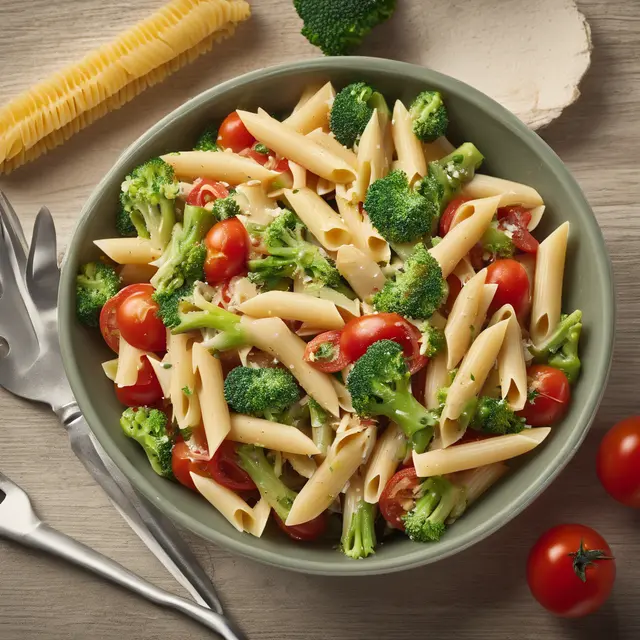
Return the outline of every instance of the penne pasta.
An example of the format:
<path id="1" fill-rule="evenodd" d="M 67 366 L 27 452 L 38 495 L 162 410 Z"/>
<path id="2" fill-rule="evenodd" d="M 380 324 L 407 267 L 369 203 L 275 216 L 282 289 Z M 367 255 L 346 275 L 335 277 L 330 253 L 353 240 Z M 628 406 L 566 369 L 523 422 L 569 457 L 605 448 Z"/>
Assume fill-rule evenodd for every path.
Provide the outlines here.
<path id="1" fill-rule="evenodd" d="M 307 172 L 305 168 L 298 164 L 294 162 L 289 161 L 288 165 L 293 178 L 292 189 L 298 189 L 303 188 L 307 186 Z"/>
<path id="2" fill-rule="evenodd" d="M 405 172 L 411 184 L 415 179 L 426 176 L 427 166 L 421 142 L 414 134 L 412 128 L 412 121 L 409 113 L 403 103 L 397 100 L 394 106 L 391 124 L 392 137 L 397 157 L 394 167 Z"/>
<path id="3" fill-rule="evenodd" d="M 294 470 L 300 475 L 305 478 L 311 478 L 317 469 L 317 465 L 313 458 L 300 454 L 285 453 L 284 456 Z"/>
<path id="4" fill-rule="evenodd" d="M 149 282 L 155 274 L 158 268 L 149 264 L 124 264 L 119 271 L 120 280 L 123 287 L 132 284 Z"/>
<path id="5" fill-rule="evenodd" d="M 107 257 L 118 264 L 127 265 L 147 265 L 157 259 L 161 256 L 161 250 L 153 246 L 150 240 L 136 237 L 137 238 L 114 238 L 95 240 L 94 243 Z"/>
<path id="6" fill-rule="evenodd" d="M 544 205 L 543 199 L 537 191 L 531 187 L 523 184 L 491 176 L 480 174 L 476 174 L 473 179 L 463 186 L 461 196 L 472 200 L 497 196 L 500 198 L 499 207 L 519 204 L 527 208 L 533 208 Z"/>
<path id="7" fill-rule="evenodd" d="M 103 362 L 102 367 L 104 373 L 107 378 L 113 382 L 115 382 L 118 368 L 118 358 L 116 358 L 111 360 Z"/>
<path id="8" fill-rule="evenodd" d="M 427 164 L 433 161 L 437 161 L 453 152 L 455 148 L 444 135 L 431 143 L 423 143 L 423 151 Z"/>
<path id="9" fill-rule="evenodd" d="M 356 154 L 348 148 L 342 146 L 335 138 L 333 134 L 327 133 L 320 129 L 317 129 L 307 134 L 307 138 L 336 157 L 340 158 L 343 162 L 354 170 L 354 176 L 357 169 L 358 163 Z"/>
<path id="10" fill-rule="evenodd" d="M 131 345 L 120 335 L 119 344 L 117 373 L 116 371 L 115 382 L 118 387 L 128 387 L 136 384 L 139 370 L 143 367 L 143 357 L 153 357 L 153 355 L 145 351 L 136 348 Z"/>
<path id="11" fill-rule="evenodd" d="M 364 202 L 368 188 L 372 183 L 386 175 L 389 163 L 385 155 L 385 146 L 384 135 L 378 115 L 378 110 L 374 109 L 373 113 L 359 141 L 357 154 L 358 166 L 356 179 L 351 190 L 351 200 L 355 202 Z"/>
<path id="12" fill-rule="evenodd" d="M 376 262 L 369 256 L 353 245 L 343 245 L 338 250 L 336 256 L 336 266 L 341 275 L 345 278 L 351 287 L 359 298 L 366 301 L 370 299 L 374 293 L 382 289 L 386 281 L 384 274 Z"/>
<path id="13" fill-rule="evenodd" d="M 403 459 L 407 448 L 407 440 L 403 432 L 395 423 L 391 423 L 377 441 L 364 475 L 364 498 L 366 502 L 373 504 L 378 503 L 383 490 Z"/>
<path id="14" fill-rule="evenodd" d="M 460 472 L 455 476 L 455 484 L 464 487 L 467 508 L 475 502 L 490 488 L 508 472 L 509 468 L 504 462 L 496 462 Z"/>
<path id="15" fill-rule="evenodd" d="M 329 117 L 331 106 L 335 97 L 335 91 L 331 83 L 327 82 L 314 94 L 308 97 L 306 101 L 298 106 L 283 122 L 285 124 L 301 134 L 307 134 L 316 129 L 324 129 L 329 127 Z"/>
<path id="16" fill-rule="evenodd" d="M 167 345 L 168 356 L 172 365 L 171 372 L 170 398 L 173 409 L 173 416 L 180 429 L 185 429 L 198 426 L 201 421 L 201 410 L 198 396 L 195 392 L 196 386 L 196 376 L 193 369 L 192 350 L 193 336 L 188 334 L 169 335 Z"/>
<path id="17" fill-rule="evenodd" d="M 425 384 L 425 404 L 427 408 L 432 409 L 439 407 L 440 403 L 438 396 L 438 392 L 443 388 L 448 386 L 449 380 L 449 370 L 447 366 L 447 362 L 448 356 L 445 348 L 434 357 L 430 359 L 427 365 Z"/>
<path id="18" fill-rule="evenodd" d="M 492 302 L 498 287 L 498 284 L 485 284 L 483 287 L 477 313 L 474 321 L 472 334 L 474 339 L 482 329 L 485 323 L 488 310 Z"/>
<path id="19" fill-rule="evenodd" d="M 147 358 L 157 378 L 162 390 L 163 398 L 168 399 L 170 398 L 170 388 L 172 375 L 171 370 L 172 366 L 166 355 L 162 361 L 157 359 L 154 355 L 148 355 Z"/>
<path id="20" fill-rule="evenodd" d="M 275 201 L 268 197 L 264 188 L 261 184 L 241 184 L 236 187 L 236 194 L 235 199 L 244 215 L 248 218 L 250 222 L 260 225 L 268 225 L 282 210 Z"/>

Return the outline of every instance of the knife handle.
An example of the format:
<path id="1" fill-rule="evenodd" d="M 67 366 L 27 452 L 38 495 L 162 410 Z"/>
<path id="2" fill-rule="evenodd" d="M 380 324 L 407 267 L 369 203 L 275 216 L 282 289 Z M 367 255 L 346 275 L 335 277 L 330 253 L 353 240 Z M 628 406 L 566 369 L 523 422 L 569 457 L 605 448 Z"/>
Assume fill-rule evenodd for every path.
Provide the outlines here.
<path id="1" fill-rule="evenodd" d="M 116 562 L 74 539 L 54 529 L 43 523 L 39 525 L 29 533 L 18 540 L 22 543 L 58 556 L 135 593 L 158 605 L 173 608 L 219 634 L 224 640 L 246 640 L 246 636 L 232 625 L 224 616 L 159 588 L 131 572 Z"/>
<path id="2" fill-rule="evenodd" d="M 70 440 L 71 448 L 91 475 L 102 488 L 135 532 L 152 552 L 182 585 L 188 590 L 198 603 L 209 607 L 219 614 L 223 613 L 222 606 L 212 583 L 195 556 L 183 539 L 173 523 L 148 501 L 136 493 L 130 483 L 93 437 L 84 417 L 79 413 L 65 423 Z"/>

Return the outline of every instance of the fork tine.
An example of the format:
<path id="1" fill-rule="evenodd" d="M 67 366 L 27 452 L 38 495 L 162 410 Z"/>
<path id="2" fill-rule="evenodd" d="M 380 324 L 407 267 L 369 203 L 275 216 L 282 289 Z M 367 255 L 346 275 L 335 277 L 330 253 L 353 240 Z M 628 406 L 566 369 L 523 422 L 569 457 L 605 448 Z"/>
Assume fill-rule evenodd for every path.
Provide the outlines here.
<path id="1" fill-rule="evenodd" d="M 18 216 L 3 192 L 0 190 L 0 222 L 5 229 L 4 240 L 7 249 L 14 257 L 20 273 L 23 273 L 26 267 L 27 257 L 27 242 L 20 222 Z"/>
<path id="2" fill-rule="evenodd" d="M 46 207 L 42 207 L 36 218 L 26 268 L 26 281 L 29 292 L 36 306 L 41 309 L 56 305 L 60 274 L 57 262 L 56 241 L 56 232 L 54 222 L 51 213 Z"/>

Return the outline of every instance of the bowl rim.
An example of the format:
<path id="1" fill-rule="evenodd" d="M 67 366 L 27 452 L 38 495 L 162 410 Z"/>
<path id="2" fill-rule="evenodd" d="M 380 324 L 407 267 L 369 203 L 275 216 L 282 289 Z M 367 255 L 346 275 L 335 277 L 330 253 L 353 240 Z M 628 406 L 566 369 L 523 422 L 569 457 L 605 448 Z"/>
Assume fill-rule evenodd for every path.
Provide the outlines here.
<path id="1" fill-rule="evenodd" d="M 206 90 L 179 106 L 142 134 L 123 152 L 92 192 L 83 207 L 62 263 L 58 305 L 58 323 L 62 359 L 73 393 L 93 433 L 107 453 L 136 488 L 173 520 L 202 537 L 230 551 L 269 565 L 310 574 L 329 575 L 377 575 L 413 568 L 443 559 L 470 547 L 497 531 L 520 513 L 545 490 L 574 456 L 589 430 L 605 390 L 611 366 L 614 341 L 616 312 L 612 265 L 600 227 L 576 180 L 551 148 L 512 113 L 478 90 L 449 76 L 415 64 L 378 58 L 351 56 L 347 58 L 319 58 L 283 64 L 253 71 L 231 79 Z M 249 536 L 236 540 L 188 515 L 168 500 L 159 500 L 153 486 L 126 457 L 108 434 L 87 393 L 72 349 L 72 331 L 74 316 L 69 300 L 73 298 L 75 277 L 70 268 L 80 250 L 78 239 L 89 222 L 89 212 L 101 198 L 116 174 L 120 174 L 139 145 L 153 138 L 190 111 L 236 87 L 249 84 L 259 79 L 274 78 L 312 71 L 329 74 L 350 68 L 354 74 L 374 71 L 402 77 L 410 76 L 426 83 L 434 81 L 443 88 L 462 95 L 477 108 L 486 112 L 523 143 L 533 148 L 562 180 L 567 199 L 572 201 L 575 208 L 587 212 L 584 222 L 599 250 L 594 254 L 605 284 L 605 298 L 602 302 L 611 312 L 604 314 L 603 339 L 598 346 L 603 365 L 598 373 L 594 392 L 582 407 L 568 439 L 551 460 L 546 475 L 505 504 L 487 520 L 473 530 L 448 541 L 447 537 L 438 543 L 439 554 L 425 554 L 423 545 L 415 545 L 416 549 L 401 556 L 382 559 L 369 568 L 369 562 L 326 564 L 320 561 L 291 558 L 278 552 L 255 547 Z"/>

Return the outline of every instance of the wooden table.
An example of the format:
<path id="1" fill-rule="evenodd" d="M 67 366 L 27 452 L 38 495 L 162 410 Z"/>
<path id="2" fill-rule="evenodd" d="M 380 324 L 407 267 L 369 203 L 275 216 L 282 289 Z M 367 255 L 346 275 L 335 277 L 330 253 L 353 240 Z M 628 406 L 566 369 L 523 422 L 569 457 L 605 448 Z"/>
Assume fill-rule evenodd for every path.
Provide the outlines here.
<path id="1" fill-rule="evenodd" d="M 618 419 L 640 410 L 638 375 L 640 312 L 640 181 L 637 176 L 640 165 L 640 14 L 636 0 L 585 0 L 579 3 L 591 23 L 595 48 L 592 67 L 582 85 L 582 98 L 542 134 L 579 179 L 604 231 L 614 265 L 618 294 L 618 337 L 609 387 L 589 438 L 566 470 L 535 504 L 490 539 L 441 563 L 401 574 L 363 579 L 335 579 L 305 576 L 266 567 L 232 555 L 186 533 L 205 568 L 211 572 L 231 614 L 240 621 L 250 638 L 268 640 L 336 638 L 342 640 L 437 638 L 510 640 L 521 639 L 640 638 L 637 582 L 640 575 L 640 516 L 608 499 L 596 478 L 594 458 L 602 433 Z M 54 214 L 63 251 L 85 199 L 126 145 L 179 104 L 214 84 L 254 68 L 318 54 L 298 35 L 299 23 L 288 0 L 254 0 L 254 16 L 232 40 L 76 136 L 49 156 L 0 181 L 30 231 L 38 206 L 46 203 Z M 194 623 L 145 602 L 65 564 L 0 541 L 0 639 L 5 640 L 140 640 L 213 637 Z M 124 523 L 69 450 L 66 437 L 51 413 L 0 392 L 1 439 L 0 468 L 29 491 L 40 514 L 51 524 L 112 557 L 166 589 L 176 590 L 176 584 Z M 160 1 L 1 0 L 0 5 L 0 104 L 38 79 L 108 39 L 159 5 Z M 583 621 L 561 621 L 546 614 L 529 595 L 524 575 L 528 548 L 543 530 L 562 521 L 579 521 L 595 527 L 608 539 L 618 559 L 618 576 L 613 597 L 599 613 Z M 401 43 L 386 44 L 383 26 L 365 47 L 365 52 L 411 60 L 411 52 Z"/>

